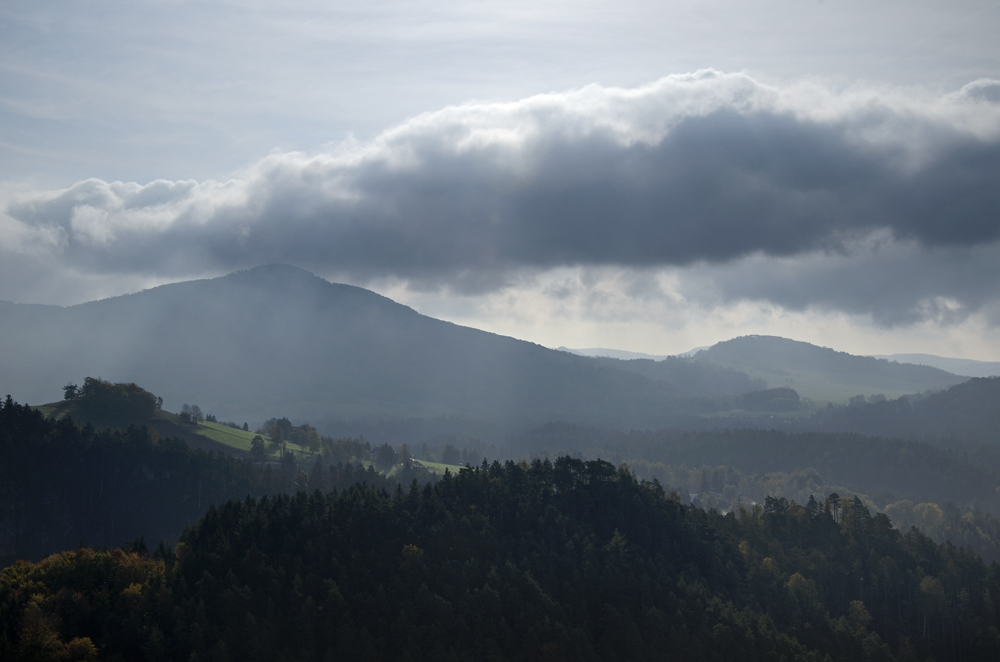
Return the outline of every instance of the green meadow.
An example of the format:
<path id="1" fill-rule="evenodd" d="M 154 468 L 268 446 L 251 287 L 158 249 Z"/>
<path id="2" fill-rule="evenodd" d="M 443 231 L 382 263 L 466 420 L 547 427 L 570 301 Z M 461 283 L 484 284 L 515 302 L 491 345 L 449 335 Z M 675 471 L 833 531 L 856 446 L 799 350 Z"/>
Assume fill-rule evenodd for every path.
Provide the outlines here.
<path id="1" fill-rule="evenodd" d="M 453 474 L 457 474 L 465 466 L 457 465 L 453 465 L 427 461 L 414 459 L 414 462 L 425 468 L 436 475 L 443 476 L 446 470 Z"/>
<path id="2" fill-rule="evenodd" d="M 184 438 L 192 435 L 203 438 L 237 451 L 249 453 L 252 442 L 257 433 L 235 428 L 219 423 L 201 421 L 196 424 L 182 422 L 179 415 L 160 409 L 155 411 L 152 419 L 147 421 L 130 421 L 120 422 L 113 427 L 123 427 L 129 424 L 144 425 L 151 429 L 155 429 L 161 437 L 178 436 Z M 80 424 L 90 423 L 96 427 L 107 427 L 106 421 L 92 420 L 83 413 L 76 402 L 68 401 L 60 401 L 33 407 L 47 417 L 58 420 L 68 416 Z M 287 441 L 286 449 L 295 453 L 299 459 L 315 455 L 300 445 Z M 261 435 L 266 442 L 269 455 L 275 455 L 271 448 L 271 438 L 266 435 Z"/>

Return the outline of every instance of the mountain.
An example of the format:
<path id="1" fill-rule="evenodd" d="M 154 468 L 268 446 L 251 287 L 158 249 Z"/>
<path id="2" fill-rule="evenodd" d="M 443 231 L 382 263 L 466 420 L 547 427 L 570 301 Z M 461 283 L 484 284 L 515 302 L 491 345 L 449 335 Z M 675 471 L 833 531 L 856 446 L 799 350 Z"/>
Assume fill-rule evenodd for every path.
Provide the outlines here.
<path id="1" fill-rule="evenodd" d="M 182 403 L 196 404 L 219 418 L 257 423 L 278 415 L 315 423 L 365 421 L 479 421 L 489 430 L 521 429 L 555 420 L 614 428 L 677 426 L 680 416 L 742 410 L 768 411 L 768 405 L 746 407 L 744 394 L 769 388 L 783 400 L 845 401 L 852 395 L 882 393 L 888 397 L 949 387 L 963 379 L 936 369 L 855 356 L 785 339 L 753 336 L 720 343 L 690 358 L 672 357 L 661 361 L 586 357 L 430 318 L 368 290 L 329 282 L 291 266 L 269 265 L 213 279 L 171 284 L 124 296 L 67 307 L 0 303 L 0 391 L 36 405 L 60 399 L 62 385 L 91 376 L 117 382 L 135 382 L 164 399 L 164 408 L 177 411 Z"/>
<path id="2" fill-rule="evenodd" d="M 745 372 L 752 378 L 763 379 L 770 388 L 786 387 L 794 389 L 803 397 L 819 402 L 846 402 L 851 396 L 881 394 L 889 398 L 932 390 L 941 390 L 967 380 L 962 377 L 933 367 L 893 362 L 883 359 L 858 356 L 780 337 L 752 335 L 721 342 L 696 354 L 694 359 Z"/>
<path id="3" fill-rule="evenodd" d="M 806 343 L 773 336 L 744 336 L 710 346 L 696 348 L 676 356 L 653 355 L 605 348 L 575 349 L 562 347 L 558 350 L 599 359 L 603 364 L 672 383 L 691 392 L 718 395 L 737 394 L 771 388 L 793 388 L 802 396 L 818 402 L 846 402 L 851 396 L 883 394 L 888 398 L 945 388 L 964 381 L 963 377 L 982 377 L 1000 374 L 1000 363 L 945 358 L 922 354 L 901 354 L 888 356 L 860 357 Z"/>
<path id="4" fill-rule="evenodd" d="M 873 358 L 884 359 L 895 362 L 930 366 L 962 376 L 971 377 L 983 377 L 1000 376 L 1000 362 L 995 362 L 943 357 L 927 354 L 894 354 L 890 355 L 877 355 Z"/>
<path id="5" fill-rule="evenodd" d="M 61 385 L 92 375 L 116 382 L 135 382 L 164 399 L 164 408 L 176 411 L 184 401 L 225 419 L 257 421 L 283 415 L 304 420 L 399 419 L 450 416 L 522 426 L 553 420 L 570 420 L 610 426 L 656 426 L 670 413 L 708 405 L 691 402 L 685 391 L 669 384 L 530 343 L 433 319 L 363 288 L 334 284 L 292 266 L 270 265 L 211 279 L 167 285 L 133 294 L 68 307 L 0 304 L 0 335 L 6 348 L 0 357 L 0 390 L 36 404 L 59 399 Z"/>

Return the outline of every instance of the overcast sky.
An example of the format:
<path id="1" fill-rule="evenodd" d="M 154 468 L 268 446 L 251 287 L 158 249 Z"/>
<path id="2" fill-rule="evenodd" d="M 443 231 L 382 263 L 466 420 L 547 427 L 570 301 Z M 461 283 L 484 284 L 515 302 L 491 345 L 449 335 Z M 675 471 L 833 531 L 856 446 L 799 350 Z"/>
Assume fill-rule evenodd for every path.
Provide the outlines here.
<path id="1" fill-rule="evenodd" d="M 429 315 L 553 346 L 605 347 L 668 355 L 752 332 L 780 335 L 865 355 L 912 351 L 1000 361 L 1000 2 L 579 2 L 371 2 L 344 9 L 319 2 L 6 2 L 0 4 L 0 300 L 69 304 L 273 262 L 293 263 L 332 280 L 367 286 Z"/>

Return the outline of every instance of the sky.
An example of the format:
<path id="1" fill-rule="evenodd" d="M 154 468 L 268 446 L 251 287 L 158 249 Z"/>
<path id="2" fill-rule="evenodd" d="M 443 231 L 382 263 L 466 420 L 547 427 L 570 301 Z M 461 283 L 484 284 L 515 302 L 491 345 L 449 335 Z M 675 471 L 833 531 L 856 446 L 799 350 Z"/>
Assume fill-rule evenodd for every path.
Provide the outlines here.
<path id="1" fill-rule="evenodd" d="M 858 354 L 922 353 L 1000 361 L 1000 25 L 1000 2 L 833 1 L 527 2 L 268 2 L 5 2 L 0 3 L 0 300 L 66 305 L 275 262 L 298 265 L 330 280 L 365 286 L 432 316 L 554 347 L 602 347 L 670 355 L 746 334 L 780 335 Z"/>

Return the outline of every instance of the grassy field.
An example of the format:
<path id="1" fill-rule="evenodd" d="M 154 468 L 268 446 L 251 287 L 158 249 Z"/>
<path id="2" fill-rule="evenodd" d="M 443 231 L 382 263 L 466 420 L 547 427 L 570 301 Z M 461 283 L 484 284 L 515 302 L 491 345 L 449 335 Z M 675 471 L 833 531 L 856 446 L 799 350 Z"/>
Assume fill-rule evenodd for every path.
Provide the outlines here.
<path id="1" fill-rule="evenodd" d="M 193 431 L 197 434 L 234 449 L 246 452 L 250 452 L 252 440 L 258 433 L 233 428 L 223 424 L 201 421 Z M 287 450 L 294 452 L 300 458 L 311 456 L 315 456 L 315 454 L 298 445 L 287 441 Z M 271 438 L 266 435 L 261 435 L 264 439 L 269 454 L 274 455 L 270 448 Z"/>
<path id="2" fill-rule="evenodd" d="M 836 404 L 845 404 L 850 397 L 857 395 L 868 395 L 883 394 L 889 399 L 895 399 L 903 395 L 911 394 L 918 390 L 911 384 L 901 380 L 881 379 L 880 384 L 874 385 L 863 380 L 837 379 L 826 373 L 803 370 L 777 370 L 773 371 L 747 368 L 734 364 L 733 367 L 743 370 L 753 378 L 761 378 L 765 380 L 768 388 L 788 387 L 796 390 L 803 399 L 811 400 L 817 408 L 822 408 L 829 402 Z"/>
<path id="3" fill-rule="evenodd" d="M 162 436 L 180 436 L 192 441 L 191 436 L 201 437 L 224 447 L 245 453 L 250 451 L 252 440 L 257 433 L 233 428 L 223 424 L 202 421 L 194 425 L 182 422 L 178 415 L 164 410 L 157 410 L 152 419 L 144 424 L 158 432 Z M 80 424 L 88 422 L 86 417 L 82 415 L 76 402 L 60 401 L 33 407 L 45 416 L 60 419 L 68 415 Z M 301 459 L 316 456 L 297 444 L 288 442 L 287 449 Z M 277 455 L 270 450 L 270 437 L 263 435 L 269 455 Z"/>
<path id="4" fill-rule="evenodd" d="M 222 444 L 244 451 L 249 452 L 251 448 L 251 442 L 257 433 L 232 428 L 223 424 L 207 422 L 199 422 L 194 431 L 200 435 Z M 269 441 L 269 438 L 265 437 L 265 441 Z"/>
<path id="5" fill-rule="evenodd" d="M 57 402 L 33 407 L 32 408 L 40 412 L 47 418 L 61 419 L 74 409 L 74 403 L 66 401 Z"/>
<path id="6" fill-rule="evenodd" d="M 444 475 L 446 468 L 451 474 L 456 474 L 464 467 L 459 465 L 451 465 L 421 460 L 414 460 L 414 461 L 427 469 L 431 472 L 437 475 Z"/>
<path id="7" fill-rule="evenodd" d="M 155 430 L 163 437 L 176 436 L 186 437 L 190 443 L 200 437 L 213 442 L 216 446 L 208 446 L 206 450 L 222 450 L 219 446 L 235 451 L 239 454 L 248 453 L 251 449 L 251 443 L 257 433 L 234 428 L 222 424 L 202 421 L 194 425 L 182 422 L 179 415 L 163 410 L 157 410 L 151 420 L 144 424 Z M 33 407 L 45 416 L 59 419 L 68 415 L 81 424 L 88 421 L 82 416 L 76 403 L 65 401 L 61 401 Z M 456 475 L 464 466 L 460 465 L 452 465 L 422 460 L 413 460 L 434 474 L 442 477 L 446 470 Z M 310 460 L 314 461 L 316 454 L 296 444 L 288 442 L 286 448 L 294 453 L 300 468 L 308 468 Z M 278 455 L 271 450 L 271 438 L 263 434 L 269 457 L 276 459 Z M 361 463 L 367 467 L 371 461 Z M 395 467 L 390 475 L 396 471 Z"/>

